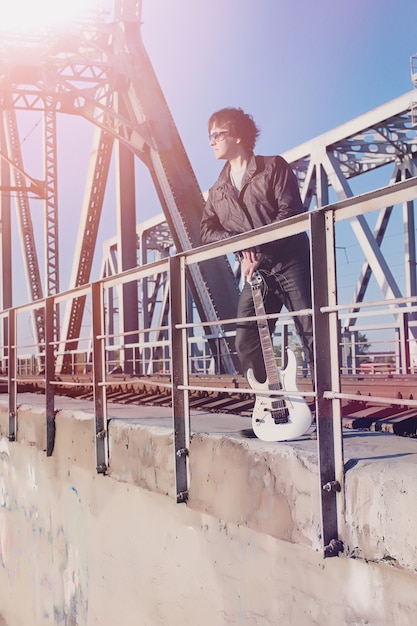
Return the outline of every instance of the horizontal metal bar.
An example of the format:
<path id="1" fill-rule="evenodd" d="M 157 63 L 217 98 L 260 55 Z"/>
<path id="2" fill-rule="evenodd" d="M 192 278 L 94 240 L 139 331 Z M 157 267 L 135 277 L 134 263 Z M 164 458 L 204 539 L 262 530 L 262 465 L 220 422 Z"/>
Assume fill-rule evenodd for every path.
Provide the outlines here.
<path id="1" fill-rule="evenodd" d="M 320 307 L 320 312 L 331 312 L 344 311 L 351 312 L 357 309 L 364 308 L 371 308 L 380 306 L 387 307 L 387 304 L 392 305 L 414 303 L 416 302 L 416 296 L 408 296 L 404 297 L 380 300 L 375 300 L 368 302 L 349 303 Z M 417 304 L 416 306 L 400 308 L 400 312 L 404 312 L 413 310 L 417 310 Z M 355 316 L 358 315 L 355 311 Z"/>
<path id="2" fill-rule="evenodd" d="M 301 315 L 312 315 L 312 309 L 299 309 L 301 310 L 281 313 L 274 313 L 241 318 L 231 318 L 208 322 L 188 323 L 176 324 L 175 328 L 182 329 L 218 325 L 220 322 L 222 325 L 235 324 L 242 321 L 253 321 L 267 319 L 291 318 Z M 288 323 L 292 323 L 292 318 L 288 322 Z M 285 320 L 282 324 L 286 324 Z"/>
<path id="3" fill-rule="evenodd" d="M 393 206 L 411 201 L 417 199 L 417 177 L 413 177 L 379 189 L 349 198 L 331 205 L 331 208 L 334 213 L 334 218 L 336 222 L 348 219 L 359 215 L 363 215 L 380 209 L 386 206 Z M 324 211 L 330 207 L 323 207 Z"/>
<path id="4" fill-rule="evenodd" d="M 352 394 L 340 393 L 329 390 L 323 393 L 323 397 L 327 399 L 340 399 L 369 402 L 392 405 L 392 404 L 401 406 L 405 405 L 410 406 L 417 407 L 417 400 L 415 400 L 404 398 L 402 399 L 385 397 L 368 395 L 365 396 L 357 394 Z"/>
<path id="5" fill-rule="evenodd" d="M 128 336 L 134 334 L 136 335 L 159 332 L 162 331 L 169 331 L 170 327 L 165 325 L 163 326 L 158 326 L 143 328 L 139 328 L 132 331 L 132 330 L 122 332 L 113 334 L 107 334 L 97 337 L 97 339 L 111 339 Z"/>
<path id="6" fill-rule="evenodd" d="M 315 392 L 302 392 L 298 390 L 264 390 L 258 389 L 254 390 L 250 388 L 240 388 L 201 386 L 193 385 L 178 385 L 177 389 L 184 391 L 184 390 L 193 391 L 207 391 L 207 390 L 220 393 L 225 393 L 250 394 L 268 397 L 275 396 L 279 397 L 296 396 L 304 397 L 303 396 L 315 397 Z"/>
<path id="7" fill-rule="evenodd" d="M 53 380 L 48 382 L 50 383 L 48 384 L 56 386 L 77 387 L 93 386 L 93 383 L 89 381 L 82 382 L 64 381 L 55 381 Z M 41 381 L 44 382 L 46 381 Z"/>

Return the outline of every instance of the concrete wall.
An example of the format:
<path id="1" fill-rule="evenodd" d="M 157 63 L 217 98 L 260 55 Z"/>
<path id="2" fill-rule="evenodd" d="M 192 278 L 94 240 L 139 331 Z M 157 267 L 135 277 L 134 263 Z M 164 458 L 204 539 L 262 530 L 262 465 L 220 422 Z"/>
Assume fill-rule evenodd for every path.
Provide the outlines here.
<path id="1" fill-rule="evenodd" d="M 220 626 L 227 625 L 264 626 L 414 625 L 417 603 L 415 487 L 416 483 L 415 442 L 407 440 L 405 452 L 382 456 L 367 446 L 361 457 L 351 458 L 346 476 L 347 497 L 345 555 L 324 560 L 321 553 L 316 443 L 268 444 L 232 435 L 194 434 L 190 451 L 191 487 L 189 503 L 177 505 L 173 499 L 174 487 L 172 429 L 131 420 L 111 420 L 109 429 L 111 462 L 109 476 L 96 475 L 92 415 L 61 410 L 56 417 L 57 434 L 53 457 L 45 457 L 44 411 L 21 405 L 18 414 L 18 442 L 7 441 L 7 406 L 0 403 L 0 622 L 11 626 L 39 626 L 55 624 L 70 626 Z"/>

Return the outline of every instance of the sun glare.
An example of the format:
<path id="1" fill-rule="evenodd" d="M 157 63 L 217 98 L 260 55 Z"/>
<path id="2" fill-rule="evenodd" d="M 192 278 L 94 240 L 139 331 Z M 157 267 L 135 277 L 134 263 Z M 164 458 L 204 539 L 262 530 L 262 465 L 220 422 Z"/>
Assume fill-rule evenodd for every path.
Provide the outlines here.
<path id="1" fill-rule="evenodd" d="M 100 0 L 13 0 L 10 2 L 2 2 L 0 6 L 0 31 L 27 31 L 40 29 L 46 27 L 63 24 L 85 14 L 90 11 L 99 9 Z"/>

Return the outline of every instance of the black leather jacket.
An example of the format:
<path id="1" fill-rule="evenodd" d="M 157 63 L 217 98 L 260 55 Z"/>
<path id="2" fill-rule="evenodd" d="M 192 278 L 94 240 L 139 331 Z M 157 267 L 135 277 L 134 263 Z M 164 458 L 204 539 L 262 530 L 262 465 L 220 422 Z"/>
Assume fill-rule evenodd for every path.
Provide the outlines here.
<path id="1" fill-rule="evenodd" d="M 305 211 L 301 200 L 297 180 L 288 163 L 281 156 L 264 156 L 252 155 L 242 182 L 242 189 L 238 198 L 230 179 L 230 164 L 226 163 L 216 182 L 210 189 L 201 222 L 201 240 L 203 244 L 218 241 L 295 215 Z M 299 257 L 297 250 L 303 249 L 304 254 L 308 239 L 305 233 L 262 245 L 259 249 L 271 262 L 287 262 L 289 258 Z"/>

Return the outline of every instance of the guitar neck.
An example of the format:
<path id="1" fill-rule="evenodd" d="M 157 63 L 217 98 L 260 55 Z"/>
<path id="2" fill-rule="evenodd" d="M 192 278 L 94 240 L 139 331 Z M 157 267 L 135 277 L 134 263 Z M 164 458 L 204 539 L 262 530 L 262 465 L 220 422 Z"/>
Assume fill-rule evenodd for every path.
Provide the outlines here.
<path id="1" fill-rule="evenodd" d="M 266 373 L 270 388 L 280 389 L 281 385 L 279 374 L 276 364 L 272 341 L 267 319 L 257 319 L 260 340 L 264 361 Z M 264 303 L 260 284 L 252 282 L 252 294 L 256 316 L 264 316 L 265 312 Z"/>

